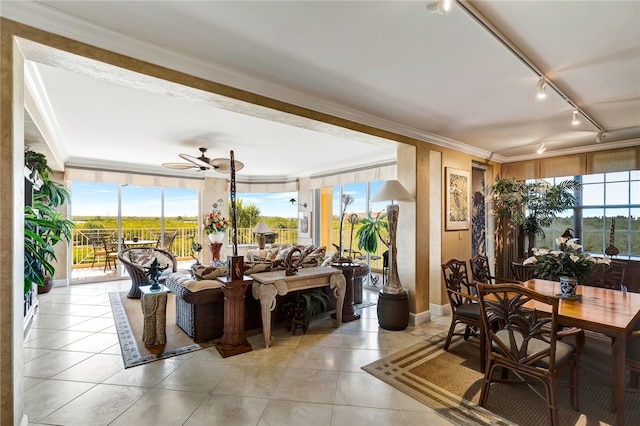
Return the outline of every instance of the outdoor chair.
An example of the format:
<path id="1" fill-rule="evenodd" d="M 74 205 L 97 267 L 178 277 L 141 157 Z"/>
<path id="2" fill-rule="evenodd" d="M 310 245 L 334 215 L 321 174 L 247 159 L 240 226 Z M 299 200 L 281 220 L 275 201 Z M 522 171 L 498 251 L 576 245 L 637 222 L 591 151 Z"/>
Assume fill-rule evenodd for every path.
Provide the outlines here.
<path id="1" fill-rule="evenodd" d="M 108 238 L 103 240 L 104 244 L 104 250 L 106 254 L 106 260 L 105 267 L 103 273 L 107 267 L 111 268 L 112 262 L 115 269 L 118 255 L 118 239 Z"/>
<path id="2" fill-rule="evenodd" d="M 106 255 L 104 238 L 97 236 L 93 237 L 90 237 L 90 242 L 92 246 L 93 252 L 93 257 L 91 267 L 92 269 L 98 257 L 105 257 L 105 265 L 106 263 Z M 105 268 L 106 271 L 106 265 Z"/>
<path id="3" fill-rule="evenodd" d="M 170 234 L 164 234 L 158 237 L 156 245 L 156 248 L 162 249 L 167 251 L 172 252 L 172 246 L 174 241 L 178 234 L 178 231 L 176 231 Z"/>
<path id="4" fill-rule="evenodd" d="M 127 295 L 130 298 L 141 298 L 141 293 L 140 286 L 153 284 L 146 274 L 144 268 L 152 263 L 156 258 L 161 267 L 166 267 L 158 281 L 163 282 L 169 274 L 177 271 L 177 261 L 173 254 L 165 250 L 149 247 L 137 247 L 135 248 L 128 248 L 123 250 L 118 253 L 118 258 L 125 267 L 132 281 L 131 289 Z"/>
<path id="5" fill-rule="evenodd" d="M 524 265 L 520 262 L 511 262 L 511 268 L 512 274 L 514 279 L 521 282 L 527 281 L 535 277 L 535 267 L 532 265 Z"/>
<path id="6" fill-rule="evenodd" d="M 571 388 L 572 405 L 575 410 L 579 410 L 578 395 L 578 364 L 580 352 L 584 345 L 584 331 L 575 327 L 562 332 L 558 330 L 558 316 L 559 298 L 551 296 L 546 296 L 517 284 L 477 284 L 482 319 L 487 341 L 487 363 L 479 403 L 482 408 L 486 406 L 491 384 L 495 382 L 527 385 L 539 396 L 546 400 L 549 415 L 552 425 L 559 425 L 557 391 L 557 386 L 567 386 Z M 566 383 L 560 383 L 559 378 L 565 370 L 571 370 L 570 381 Z M 575 347 L 559 339 L 571 335 L 577 339 Z M 532 386 L 539 382 L 543 384 L 546 391 L 545 396 Z M 538 308 L 547 304 L 543 314 L 539 315 L 537 310 L 528 307 L 535 303 Z M 501 377 L 493 377 L 497 367 L 502 367 Z"/>
<path id="7" fill-rule="evenodd" d="M 482 322 L 480 318 L 480 312 L 475 285 L 469 282 L 466 267 L 466 262 L 454 259 L 452 259 L 441 265 L 448 299 L 452 310 L 452 319 L 444 347 L 448 351 L 453 335 L 462 335 L 466 341 L 471 336 L 477 336 L 480 341 L 480 369 L 484 372 L 485 362 L 485 339 L 482 330 Z M 455 333 L 455 329 L 458 324 L 465 324 L 465 329 L 464 333 Z"/>
<path id="8" fill-rule="evenodd" d="M 471 269 L 473 279 L 475 283 L 481 283 L 494 284 L 500 282 L 511 282 L 515 283 L 516 281 L 505 278 L 497 277 L 491 275 L 488 258 L 483 255 L 477 255 L 469 261 Z"/>

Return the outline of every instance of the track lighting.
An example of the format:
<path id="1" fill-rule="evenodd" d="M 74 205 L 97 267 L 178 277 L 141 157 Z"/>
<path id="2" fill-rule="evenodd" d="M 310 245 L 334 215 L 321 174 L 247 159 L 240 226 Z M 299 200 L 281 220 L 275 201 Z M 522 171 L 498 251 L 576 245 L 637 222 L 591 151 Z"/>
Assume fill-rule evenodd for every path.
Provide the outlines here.
<path id="1" fill-rule="evenodd" d="M 433 1 L 429 3 L 427 3 L 426 7 L 429 12 L 441 14 L 445 14 L 449 12 L 451 8 L 451 0 L 439 0 L 437 1 Z"/>
<path id="2" fill-rule="evenodd" d="M 538 99 L 545 99 L 547 95 L 546 94 L 546 81 L 544 77 L 541 77 L 537 85 L 537 93 L 536 95 Z"/>
<path id="3" fill-rule="evenodd" d="M 539 154 L 540 154 L 544 153 L 546 150 L 545 144 L 543 142 L 538 149 L 537 152 Z"/>
<path id="4" fill-rule="evenodd" d="M 602 143 L 606 136 L 604 130 L 600 130 L 597 135 L 595 140 L 597 144 L 598 143 Z"/>
<path id="5" fill-rule="evenodd" d="M 579 112 L 578 109 L 574 109 L 573 111 L 571 124 L 575 126 L 576 125 L 580 124 Z"/>

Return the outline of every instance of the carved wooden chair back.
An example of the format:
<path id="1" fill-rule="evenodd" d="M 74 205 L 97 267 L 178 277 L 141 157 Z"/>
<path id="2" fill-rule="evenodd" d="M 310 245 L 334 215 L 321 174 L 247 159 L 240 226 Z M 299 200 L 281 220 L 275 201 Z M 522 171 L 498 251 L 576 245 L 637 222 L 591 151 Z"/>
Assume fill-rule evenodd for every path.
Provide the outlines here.
<path id="1" fill-rule="evenodd" d="M 491 284 L 495 283 L 495 280 L 490 271 L 489 262 L 487 257 L 483 255 L 477 255 L 471 259 L 470 258 L 470 263 L 473 280 L 476 282 Z"/>
<path id="2" fill-rule="evenodd" d="M 535 277 L 535 267 L 532 265 L 524 265 L 519 262 L 511 262 L 511 268 L 512 274 L 514 279 L 522 282 L 527 281 Z"/>
<path id="3" fill-rule="evenodd" d="M 487 363 L 479 404 L 485 407 L 488 396 L 490 384 L 497 381 L 510 383 L 527 384 L 532 379 L 542 382 L 546 389 L 546 396 L 536 392 L 540 396 L 546 399 L 552 424 L 558 425 L 556 388 L 559 384 L 557 379 L 567 368 L 571 369 L 571 381 L 567 384 L 572 390 L 572 406 L 578 410 L 578 374 L 577 365 L 579 357 L 578 351 L 584 343 L 584 332 L 579 329 L 572 329 L 565 332 L 559 332 L 558 315 L 559 299 L 552 296 L 546 296 L 517 284 L 478 284 L 478 291 L 481 315 L 486 336 L 488 354 Z M 494 377 L 494 370 L 499 367 L 512 371 L 517 377 L 513 380 L 506 380 L 505 374 L 500 378 Z M 578 340 L 578 349 L 558 339 L 558 337 L 574 334 Z"/>

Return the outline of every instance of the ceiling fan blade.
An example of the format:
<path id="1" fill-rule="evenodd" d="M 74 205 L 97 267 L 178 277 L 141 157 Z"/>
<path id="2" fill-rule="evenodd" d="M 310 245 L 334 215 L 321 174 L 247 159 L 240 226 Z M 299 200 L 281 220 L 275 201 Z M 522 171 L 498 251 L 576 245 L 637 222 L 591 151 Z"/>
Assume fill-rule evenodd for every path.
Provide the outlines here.
<path id="1" fill-rule="evenodd" d="M 162 163 L 162 166 L 173 169 L 180 170 L 185 170 L 195 168 L 199 168 L 196 165 L 188 163 Z"/>
<path id="2" fill-rule="evenodd" d="M 228 158 L 216 158 L 209 161 L 212 167 L 213 166 L 215 171 L 222 173 L 231 173 L 231 160 Z M 240 170 L 244 167 L 243 163 L 235 159 L 234 163 L 236 172 Z"/>
<path id="3" fill-rule="evenodd" d="M 194 164 L 202 170 L 211 168 L 212 167 L 210 163 L 202 160 L 206 159 L 206 157 L 197 158 L 187 154 L 182 154 L 183 153 L 179 154 L 179 156 L 184 159 Z"/>

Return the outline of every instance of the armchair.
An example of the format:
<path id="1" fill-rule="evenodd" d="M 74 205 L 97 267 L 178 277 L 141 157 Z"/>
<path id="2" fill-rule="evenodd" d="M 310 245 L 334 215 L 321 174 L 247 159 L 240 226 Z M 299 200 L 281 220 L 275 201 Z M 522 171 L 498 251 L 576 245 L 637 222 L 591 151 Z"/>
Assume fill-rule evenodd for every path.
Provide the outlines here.
<path id="1" fill-rule="evenodd" d="M 169 265 L 160 278 L 161 282 L 165 280 L 167 275 L 177 271 L 177 261 L 173 254 L 165 250 L 149 247 L 140 247 L 138 248 L 128 248 L 123 250 L 118 253 L 118 258 L 125 267 L 132 281 L 132 285 L 127 297 L 140 299 L 141 295 L 140 285 L 150 285 L 151 283 L 145 274 L 144 267 L 150 265 L 156 257 L 161 266 Z"/>

